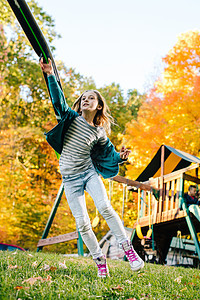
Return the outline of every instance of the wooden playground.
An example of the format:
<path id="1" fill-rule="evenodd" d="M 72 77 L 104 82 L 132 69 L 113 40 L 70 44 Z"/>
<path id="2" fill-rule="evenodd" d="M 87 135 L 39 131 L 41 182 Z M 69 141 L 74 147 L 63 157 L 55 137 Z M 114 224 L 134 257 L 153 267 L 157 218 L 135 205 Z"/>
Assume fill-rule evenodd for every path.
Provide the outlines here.
<path id="1" fill-rule="evenodd" d="M 147 261 L 152 261 L 148 259 L 149 255 L 153 256 L 152 262 L 164 264 L 171 244 L 172 238 L 177 236 L 177 232 L 181 232 L 181 236 L 185 236 L 190 235 L 193 241 L 195 248 L 194 254 L 190 255 L 194 262 L 195 266 L 199 266 L 200 258 L 200 246 L 197 235 L 200 230 L 200 211 L 199 207 L 192 205 L 189 210 L 184 201 L 184 194 L 187 190 L 188 184 L 200 184 L 200 179 L 198 176 L 198 171 L 200 164 L 200 159 L 181 151 L 162 145 L 150 163 L 135 181 L 126 178 L 121 176 L 117 176 L 111 179 L 122 184 L 128 189 L 138 194 L 138 217 L 133 227 L 131 238 L 134 247 L 141 257 Z M 63 191 L 63 187 L 61 186 L 42 237 L 38 244 L 37 252 L 44 246 L 56 243 L 69 241 L 73 239 L 77 239 L 78 251 L 79 255 L 83 255 L 83 248 L 81 236 L 78 232 L 74 232 L 56 237 L 48 238 L 47 237 L 49 231 L 58 207 Z M 177 216 L 175 215 L 181 202 L 182 204 L 182 209 Z"/>
<path id="2" fill-rule="evenodd" d="M 166 257 L 173 237 L 176 237 L 178 230 L 182 236 L 190 235 L 195 245 L 195 251 L 192 257 L 195 262 L 200 260 L 200 246 L 196 232 L 200 232 L 200 211 L 199 207 L 193 205 L 188 209 L 184 201 L 184 193 L 187 192 L 187 188 L 189 184 L 200 184 L 200 179 L 198 176 L 199 162 L 194 162 L 199 160 L 198 158 L 190 157 L 190 165 L 193 161 L 194 164 L 188 166 L 172 172 L 167 175 L 164 170 L 167 166 L 167 158 L 172 168 L 172 162 L 170 155 L 173 156 L 175 162 L 175 154 L 173 153 L 165 158 L 165 146 L 163 145 L 160 149 L 160 168 L 155 172 L 156 176 L 149 178 L 149 180 L 143 183 L 160 190 L 158 199 L 155 198 L 153 190 L 149 191 L 141 188 L 138 192 L 138 219 L 134 226 L 131 238 L 135 248 L 145 260 L 145 255 L 152 254 L 158 263 L 165 263 Z M 182 203 L 182 210 L 175 216 L 180 203 Z M 157 176 L 158 173 L 161 176 Z"/>

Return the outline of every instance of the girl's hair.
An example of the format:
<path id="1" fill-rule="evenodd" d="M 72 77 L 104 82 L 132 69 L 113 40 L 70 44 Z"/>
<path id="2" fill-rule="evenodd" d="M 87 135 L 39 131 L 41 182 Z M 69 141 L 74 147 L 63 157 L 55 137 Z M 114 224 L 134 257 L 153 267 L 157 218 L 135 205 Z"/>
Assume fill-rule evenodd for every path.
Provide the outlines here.
<path id="1" fill-rule="evenodd" d="M 108 134 L 110 133 L 111 129 L 111 123 L 114 123 L 113 119 L 110 113 L 109 109 L 103 96 L 96 90 L 88 90 L 84 92 L 83 92 L 79 97 L 74 103 L 72 107 L 72 109 L 79 113 L 80 116 L 82 113 L 80 107 L 81 101 L 83 96 L 85 92 L 91 91 L 95 93 L 97 95 L 98 103 L 102 108 L 99 110 L 97 112 L 95 116 L 93 121 L 94 125 L 100 126 L 104 127 L 104 128 Z"/>

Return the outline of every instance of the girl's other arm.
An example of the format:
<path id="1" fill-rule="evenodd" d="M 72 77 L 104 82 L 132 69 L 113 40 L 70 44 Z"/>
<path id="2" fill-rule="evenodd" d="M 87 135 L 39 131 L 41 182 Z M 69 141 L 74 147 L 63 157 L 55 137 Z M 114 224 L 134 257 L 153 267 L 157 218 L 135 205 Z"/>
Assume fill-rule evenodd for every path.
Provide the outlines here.
<path id="1" fill-rule="evenodd" d="M 122 146 L 122 148 L 120 150 L 120 158 L 123 160 L 127 160 L 129 155 L 131 152 L 131 151 L 126 148 L 124 147 L 126 146 Z"/>

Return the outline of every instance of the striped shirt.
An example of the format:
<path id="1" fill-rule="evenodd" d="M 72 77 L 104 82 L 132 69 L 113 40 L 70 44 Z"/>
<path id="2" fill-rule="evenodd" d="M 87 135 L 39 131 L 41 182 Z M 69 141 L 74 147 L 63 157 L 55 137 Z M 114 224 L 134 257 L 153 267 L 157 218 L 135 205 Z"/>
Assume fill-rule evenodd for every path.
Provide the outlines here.
<path id="1" fill-rule="evenodd" d="M 92 160 L 90 154 L 92 148 L 97 142 L 101 145 L 105 144 L 107 140 L 107 136 L 103 127 L 97 126 L 95 127 L 87 123 L 85 119 L 81 116 L 77 116 L 71 124 L 68 130 L 65 134 L 62 152 L 59 161 L 60 169 L 62 176 L 71 175 L 79 173 L 86 170 L 93 165 Z"/>

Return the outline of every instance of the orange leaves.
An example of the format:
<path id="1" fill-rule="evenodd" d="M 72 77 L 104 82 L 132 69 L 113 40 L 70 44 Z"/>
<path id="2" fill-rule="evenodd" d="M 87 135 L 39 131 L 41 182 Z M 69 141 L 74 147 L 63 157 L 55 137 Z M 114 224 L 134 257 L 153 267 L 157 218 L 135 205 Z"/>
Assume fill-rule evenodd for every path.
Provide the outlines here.
<path id="1" fill-rule="evenodd" d="M 142 105 L 139 110 L 137 119 L 130 122 L 126 127 L 126 134 L 124 137 L 124 143 L 131 148 L 130 161 L 134 164 L 127 166 L 128 170 L 127 175 L 135 179 L 147 165 L 162 143 L 184 151 L 194 155 L 198 155 L 198 149 L 200 149 L 200 80 L 199 72 L 200 64 L 200 32 L 196 31 L 191 31 L 181 35 L 176 44 L 169 52 L 164 59 L 165 65 L 162 75 L 154 84 L 154 88 L 151 89 L 147 95 L 147 99 Z"/>
<path id="2" fill-rule="evenodd" d="M 112 291 L 113 290 L 121 291 L 125 289 L 119 285 L 115 287 L 112 287 Z"/>
<path id="3" fill-rule="evenodd" d="M 18 286 L 14 287 L 14 289 L 18 290 L 23 289 L 23 286 Z"/>

